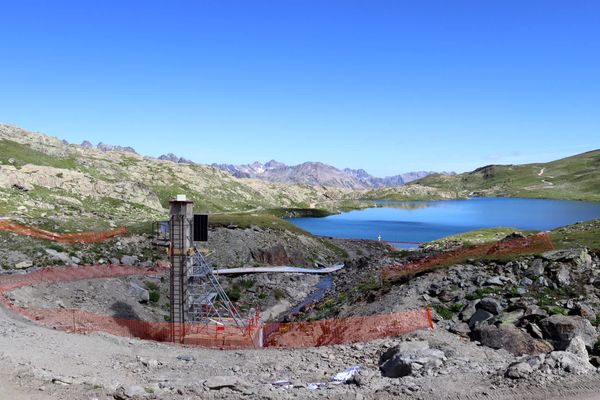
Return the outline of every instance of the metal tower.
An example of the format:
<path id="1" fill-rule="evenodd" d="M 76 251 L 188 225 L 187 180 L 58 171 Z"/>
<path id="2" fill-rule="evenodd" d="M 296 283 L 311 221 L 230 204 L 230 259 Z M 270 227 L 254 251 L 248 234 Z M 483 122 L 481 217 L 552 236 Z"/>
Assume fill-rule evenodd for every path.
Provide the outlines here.
<path id="1" fill-rule="evenodd" d="M 249 334 L 248 327 L 252 318 L 243 319 L 235 306 L 230 300 L 214 274 L 212 268 L 201 253 L 194 247 L 194 241 L 207 241 L 207 216 L 193 215 L 193 202 L 189 201 L 182 195 L 178 195 L 176 199 L 170 202 L 171 207 L 170 230 L 170 255 L 171 259 L 170 282 L 170 310 L 172 337 L 174 342 L 183 342 L 187 333 L 200 334 L 208 330 L 208 326 L 216 326 L 217 330 L 224 330 L 226 326 L 238 328 L 241 335 Z M 256 322 L 256 316 L 252 321 Z"/>
<path id="2" fill-rule="evenodd" d="M 174 342 L 182 342 L 185 335 L 186 309 L 187 298 L 188 294 L 187 290 L 188 282 L 187 273 L 191 261 L 190 257 L 193 253 L 193 202 L 187 200 L 184 196 L 178 195 L 176 199 L 170 202 L 170 256 L 171 260 L 170 279 L 170 316 L 172 336 Z"/>

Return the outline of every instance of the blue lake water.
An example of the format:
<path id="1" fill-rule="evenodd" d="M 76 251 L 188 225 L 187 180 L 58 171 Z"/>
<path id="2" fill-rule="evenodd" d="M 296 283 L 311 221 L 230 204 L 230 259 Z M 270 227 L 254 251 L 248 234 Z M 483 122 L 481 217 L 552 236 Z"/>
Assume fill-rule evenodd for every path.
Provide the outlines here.
<path id="1" fill-rule="evenodd" d="M 600 202 L 589 202 L 557 200 L 511 198 L 474 198 L 466 200 L 411 202 L 378 202 L 382 207 L 359 210 L 321 218 L 292 218 L 288 221 L 316 235 L 377 240 L 379 234 L 384 241 L 415 242 L 426 242 L 450 235 L 480 228 L 501 227 L 513 227 L 521 229 L 547 230 L 581 221 L 600 218 Z"/>

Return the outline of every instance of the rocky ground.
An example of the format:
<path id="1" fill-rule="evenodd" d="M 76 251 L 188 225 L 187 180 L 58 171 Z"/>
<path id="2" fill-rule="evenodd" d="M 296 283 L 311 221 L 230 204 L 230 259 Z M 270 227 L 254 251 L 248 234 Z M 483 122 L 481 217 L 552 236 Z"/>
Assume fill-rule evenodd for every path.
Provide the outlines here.
<path id="1" fill-rule="evenodd" d="M 333 240 L 329 243 L 347 254 L 346 268 L 333 274 L 332 285 L 323 300 L 305 308 L 294 318 L 307 319 L 377 314 L 432 306 L 437 328 L 372 342 L 306 349 L 263 349 L 239 351 L 220 351 L 115 337 L 105 334 L 73 334 L 46 329 L 0 308 L 0 354 L 4 367 L 0 375 L 0 398 L 23 399 L 80 399 L 305 398 L 340 398 L 483 399 L 593 399 L 600 381 L 597 315 L 600 311 L 600 262 L 598 254 L 579 248 L 497 260 L 470 260 L 396 283 L 383 283 L 377 278 L 384 265 L 424 255 L 418 252 L 394 251 L 378 242 Z M 159 320 L 165 314 L 166 288 L 160 278 L 104 279 L 22 288 L 8 294 L 19 304 L 31 306 L 77 307 L 96 312 L 116 313 L 111 305 L 126 298 L 139 318 Z M 253 301 L 263 300 L 266 309 L 274 309 L 273 318 L 305 297 L 315 286 L 319 277 L 268 274 L 224 279 L 227 290 L 238 289 L 240 296 Z M 152 263 L 152 250 L 138 252 L 143 241 L 134 237 L 117 240 L 122 248 L 121 260 L 137 264 Z M 233 258 L 253 253 L 241 245 L 254 233 L 262 241 L 261 231 L 229 227 L 212 236 L 236 235 Z M 79 258 L 69 247 L 56 253 Z M 149 300 L 153 289 L 159 292 L 159 301 Z M 287 245 L 285 237 L 280 244 L 289 257 Z M 106 257 L 102 249 L 92 257 Z M 336 375 L 347 370 L 347 377 Z M 274 296 L 281 290 L 283 297 Z"/>

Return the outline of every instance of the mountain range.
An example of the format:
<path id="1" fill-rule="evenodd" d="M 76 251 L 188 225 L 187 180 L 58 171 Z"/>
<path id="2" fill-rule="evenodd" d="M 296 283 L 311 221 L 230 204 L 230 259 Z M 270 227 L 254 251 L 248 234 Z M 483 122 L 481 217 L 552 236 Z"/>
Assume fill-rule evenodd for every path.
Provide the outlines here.
<path id="1" fill-rule="evenodd" d="M 290 166 L 276 160 L 272 160 L 265 163 L 257 162 L 239 165 L 223 163 L 214 163 L 210 165 L 226 172 L 237 178 L 247 178 L 258 179 L 274 183 L 311 185 L 358 190 L 397 187 L 433 174 L 454 175 L 455 172 L 414 171 L 382 178 L 371 175 L 363 169 L 354 169 L 346 168 L 341 170 L 330 165 L 320 162 L 305 162 L 298 165 Z M 99 150 L 103 152 L 114 151 L 120 151 L 137 154 L 134 148 L 100 143 L 94 145 L 89 141 L 85 140 L 79 145 L 83 148 Z M 169 161 L 179 164 L 197 164 L 193 161 L 170 153 L 159 155 L 158 160 Z"/>
<path id="2" fill-rule="evenodd" d="M 330 165 L 319 162 L 306 162 L 298 165 L 290 166 L 272 159 L 266 163 L 255 162 L 251 164 L 236 165 L 228 164 L 212 164 L 212 166 L 227 172 L 238 178 L 251 178 L 264 180 L 276 183 L 316 185 L 357 190 L 400 186 L 410 182 L 437 173 L 432 171 L 422 171 L 410 172 L 383 178 L 372 176 L 363 169 L 354 169 L 346 168 L 341 170 Z M 440 174 L 454 174 L 454 172 L 440 172 Z"/>

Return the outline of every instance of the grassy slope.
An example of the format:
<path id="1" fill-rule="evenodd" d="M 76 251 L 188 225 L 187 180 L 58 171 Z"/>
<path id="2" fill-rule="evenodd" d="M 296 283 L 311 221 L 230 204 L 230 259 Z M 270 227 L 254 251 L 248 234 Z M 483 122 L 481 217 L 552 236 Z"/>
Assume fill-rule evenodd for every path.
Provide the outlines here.
<path id="1" fill-rule="evenodd" d="M 480 168 L 468 173 L 456 175 L 431 175 L 408 185 L 419 184 L 450 191 L 462 195 L 477 192 L 485 195 L 519 197 L 565 199 L 600 201 L 600 149 L 547 163 L 541 163 L 518 165 L 492 165 Z M 541 168 L 545 168 L 543 174 L 539 175 Z"/>
<path id="2" fill-rule="evenodd" d="M 553 245 L 558 249 L 577 247 L 586 247 L 593 250 L 600 250 L 600 219 L 596 219 L 590 221 L 582 222 L 557 228 L 549 232 Z M 520 232 L 526 234 L 536 233 L 536 231 L 525 231 L 514 228 L 506 227 L 490 228 L 479 229 L 455 235 L 448 236 L 431 242 L 432 243 L 444 244 L 450 242 L 461 242 L 466 245 L 473 245 L 498 241 L 513 232 Z"/>
<path id="3" fill-rule="evenodd" d="M 500 240 L 514 232 L 524 233 L 525 234 L 536 233 L 536 231 L 525 231 L 510 227 L 499 227 L 495 228 L 483 228 L 449 236 L 430 242 L 431 243 L 436 243 L 443 244 L 451 242 L 458 242 L 467 245 L 473 245 L 494 242 Z"/>

